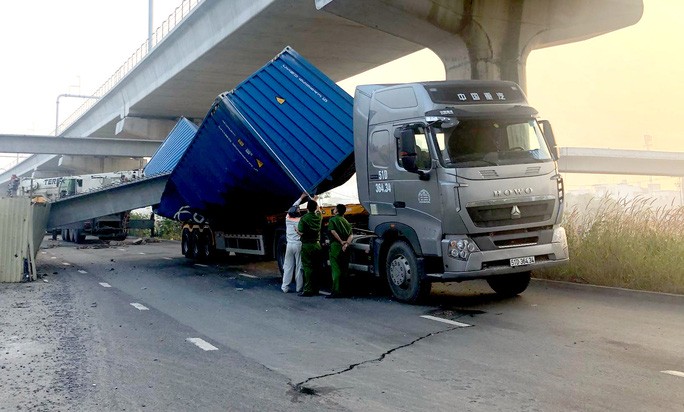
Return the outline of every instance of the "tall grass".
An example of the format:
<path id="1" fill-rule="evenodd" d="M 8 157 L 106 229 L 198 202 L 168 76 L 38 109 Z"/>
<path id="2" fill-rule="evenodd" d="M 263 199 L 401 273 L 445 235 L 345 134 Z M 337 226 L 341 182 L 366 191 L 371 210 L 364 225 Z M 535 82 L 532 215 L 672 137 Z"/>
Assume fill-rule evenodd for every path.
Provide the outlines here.
<path id="1" fill-rule="evenodd" d="M 654 207 L 655 200 L 644 197 L 614 199 L 607 196 L 599 199 L 592 199 L 588 204 L 577 206 L 565 214 L 564 223 L 567 232 L 570 254 L 570 263 L 564 266 L 535 272 L 535 277 L 634 289 L 684 294 L 684 207 L 672 205 L 665 207 Z"/>

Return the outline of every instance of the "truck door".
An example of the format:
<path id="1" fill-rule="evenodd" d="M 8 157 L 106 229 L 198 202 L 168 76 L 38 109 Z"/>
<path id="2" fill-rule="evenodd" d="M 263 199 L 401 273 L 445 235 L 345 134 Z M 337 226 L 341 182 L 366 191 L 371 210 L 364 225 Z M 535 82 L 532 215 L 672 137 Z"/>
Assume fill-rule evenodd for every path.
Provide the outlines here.
<path id="1" fill-rule="evenodd" d="M 414 127 L 415 145 L 413 149 L 415 156 L 415 165 L 404 164 L 406 159 L 402 160 L 402 144 L 400 139 L 393 139 L 395 144 L 395 170 L 391 177 L 393 187 L 394 203 L 398 221 L 413 228 L 420 241 L 423 255 L 440 255 L 441 227 L 441 205 L 440 188 L 437 174 L 433 169 L 437 159 L 434 148 L 425 132 L 425 127 Z M 404 147 L 407 152 L 412 149 Z"/>

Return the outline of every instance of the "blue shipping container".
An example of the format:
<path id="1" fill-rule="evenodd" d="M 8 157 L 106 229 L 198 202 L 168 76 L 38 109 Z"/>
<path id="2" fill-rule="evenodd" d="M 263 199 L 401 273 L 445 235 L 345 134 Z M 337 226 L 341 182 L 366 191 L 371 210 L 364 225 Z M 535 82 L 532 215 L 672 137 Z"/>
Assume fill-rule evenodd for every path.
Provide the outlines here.
<path id="1" fill-rule="evenodd" d="M 215 101 L 170 177 L 157 211 L 160 215 L 181 220 L 207 220 L 232 227 L 249 226 L 263 219 L 266 214 L 284 212 L 303 191 L 312 194 L 328 190 L 344 183 L 353 173 L 353 157 L 352 98 L 331 80 L 289 47 L 231 91 L 220 95 Z"/>
<path id="2" fill-rule="evenodd" d="M 180 119 L 147 164 L 144 170 L 144 175 L 149 176 L 171 172 L 175 167 L 184 153 L 197 132 L 198 126 L 185 118 Z"/>

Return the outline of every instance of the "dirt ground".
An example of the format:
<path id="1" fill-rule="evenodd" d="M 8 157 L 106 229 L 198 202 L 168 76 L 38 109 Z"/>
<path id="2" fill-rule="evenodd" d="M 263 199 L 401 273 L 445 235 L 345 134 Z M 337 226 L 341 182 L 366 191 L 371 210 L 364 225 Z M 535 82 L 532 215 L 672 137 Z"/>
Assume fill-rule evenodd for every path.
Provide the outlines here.
<path id="1" fill-rule="evenodd" d="M 89 337 L 83 309 L 74 304 L 68 283 L 59 278 L 63 269 L 44 262 L 41 266 L 43 278 L 29 283 L 0 283 L 0 389 L 0 411 L 28 410 L 36 411 L 72 410 L 81 404 L 87 383 L 86 374 L 87 347 L 85 343 Z"/>

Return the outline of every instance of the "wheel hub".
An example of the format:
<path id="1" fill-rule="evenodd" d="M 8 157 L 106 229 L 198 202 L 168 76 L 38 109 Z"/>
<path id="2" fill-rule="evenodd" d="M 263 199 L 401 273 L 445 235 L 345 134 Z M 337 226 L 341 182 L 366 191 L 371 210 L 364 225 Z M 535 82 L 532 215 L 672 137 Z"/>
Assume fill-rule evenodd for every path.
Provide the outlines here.
<path id="1" fill-rule="evenodd" d="M 403 256 L 398 256 L 391 262 L 390 267 L 390 277 L 393 283 L 397 286 L 401 286 L 408 282 L 410 278 L 411 273 L 411 269 L 408 260 Z"/>

